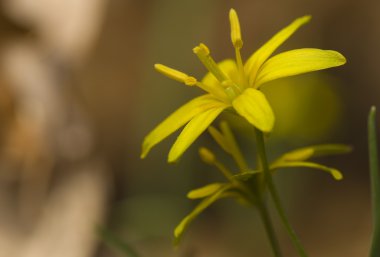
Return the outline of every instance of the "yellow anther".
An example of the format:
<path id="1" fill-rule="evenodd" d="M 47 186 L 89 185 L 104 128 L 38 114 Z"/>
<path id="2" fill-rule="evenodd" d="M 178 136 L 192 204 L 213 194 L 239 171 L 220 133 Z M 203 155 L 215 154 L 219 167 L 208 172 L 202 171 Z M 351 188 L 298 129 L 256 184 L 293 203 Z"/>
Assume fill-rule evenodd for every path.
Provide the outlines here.
<path id="1" fill-rule="evenodd" d="M 213 74 L 218 81 L 222 82 L 226 80 L 228 80 L 227 79 L 226 75 L 222 72 L 216 63 L 210 55 L 210 52 L 207 46 L 202 43 L 200 45 L 194 48 L 193 47 L 193 51 L 206 68 Z"/>
<path id="2" fill-rule="evenodd" d="M 234 9 L 230 9 L 229 16 L 231 28 L 231 37 L 232 43 L 234 46 L 234 47 L 239 49 L 242 48 L 243 44 L 241 33 L 239 20 L 236 12 Z"/>
<path id="3" fill-rule="evenodd" d="M 200 45 L 194 48 L 193 47 L 193 52 L 197 55 L 201 55 L 206 56 L 210 55 L 210 53 L 209 49 L 205 44 L 201 43 L 200 44 Z"/>
<path id="4" fill-rule="evenodd" d="M 191 76 L 188 76 L 184 81 L 184 83 L 188 86 L 192 86 L 196 85 L 198 81 L 197 80 L 197 79 Z"/>
<path id="5" fill-rule="evenodd" d="M 214 154 L 208 149 L 204 147 L 201 147 L 199 150 L 199 154 L 203 162 L 204 161 L 206 163 L 211 165 L 215 164 L 216 159 Z"/>
<path id="6" fill-rule="evenodd" d="M 195 78 L 177 70 L 173 69 L 161 64 L 155 64 L 154 66 L 157 71 L 166 76 L 170 78 L 183 83 L 189 86 L 192 86 L 196 84 L 197 82 L 196 78 Z"/>

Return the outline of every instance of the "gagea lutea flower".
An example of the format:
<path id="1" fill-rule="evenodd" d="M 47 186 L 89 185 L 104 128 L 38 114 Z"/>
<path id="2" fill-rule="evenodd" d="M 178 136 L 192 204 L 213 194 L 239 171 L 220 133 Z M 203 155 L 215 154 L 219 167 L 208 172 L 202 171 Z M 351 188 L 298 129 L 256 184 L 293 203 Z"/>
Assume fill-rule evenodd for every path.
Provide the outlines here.
<path id="1" fill-rule="evenodd" d="M 343 65 L 346 61 L 344 57 L 336 51 L 311 48 L 303 48 L 284 52 L 271 57 L 272 53 L 297 30 L 312 18 L 308 15 L 297 19 L 279 32 L 249 57 L 244 64 L 240 52 L 243 45 L 238 17 L 235 10 L 231 9 L 229 15 L 231 27 L 231 39 L 236 55 L 235 60 L 229 59 L 216 63 L 211 56 L 209 50 L 206 45 L 202 43 L 194 48 L 193 51 L 206 68 L 208 72 L 201 81 L 184 73 L 160 64 L 155 65 L 156 70 L 166 76 L 190 86 L 196 86 L 205 91 L 204 95 L 195 98 L 185 104 L 174 112 L 145 137 L 141 156 L 143 159 L 155 145 L 186 124 L 169 152 L 168 161 L 175 162 L 194 141 L 218 116 L 224 110 L 228 108 L 235 110 L 237 114 L 243 117 L 256 128 L 264 132 L 271 132 L 275 119 L 272 109 L 265 96 L 260 90 L 261 86 L 267 82 L 281 78 Z"/>

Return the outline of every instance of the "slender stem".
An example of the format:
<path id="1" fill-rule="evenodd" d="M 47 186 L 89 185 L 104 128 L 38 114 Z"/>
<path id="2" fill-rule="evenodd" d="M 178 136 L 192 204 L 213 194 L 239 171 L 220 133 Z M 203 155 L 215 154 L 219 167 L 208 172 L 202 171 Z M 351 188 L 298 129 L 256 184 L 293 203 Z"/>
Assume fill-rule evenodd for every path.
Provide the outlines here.
<path id="1" fill-rule="evenodd" d="M 270 243 L 275 257 L 281 257 L 282 255 L 279 245 L 273 226 L 267 207 L 263 200 L 260 200 L 260 201 L 257 206 L 262 220 L 264 224 Z"/>
<path id="2" fill-rule="evenodd" d="M 372 216 L 373 222 L 372 243 L 371 247 L 370 256 L 373 257 L 378 256 L 380 251 L 380 197 L 380 181 L 378 155 L 377 145 L 376 126 L 376 108 L 373 106 L 371 109 L 368 120 L 368 126 L 369 134 L 368 138 L 370 163 L 371 192 L 372 198 Z"/>
<path id="3" fill-rule="evenodd" d="M 230 182 L 235 183 L 235 181 L 233 177 L 233 173 L 222 164 L 221 162 L 215 161 L 214 166 L 215 164 L 215 167 L 219 169 L 221 172 Z"/>
<path id="4" fill-rule="evenodd" d="M 298 237 L 289 222 L 283 207 L 280 200 L 279 195 L 274 184 L 269 168 L 266 155 L 265 144 L 263 134 L 260 130 L 256 129 L 255 128 L 258 151 L 259 158 L 263 169 L 264 178 L 277 211 L 292 241 L 300 256 L 307 257 L 307 255 Z"/>

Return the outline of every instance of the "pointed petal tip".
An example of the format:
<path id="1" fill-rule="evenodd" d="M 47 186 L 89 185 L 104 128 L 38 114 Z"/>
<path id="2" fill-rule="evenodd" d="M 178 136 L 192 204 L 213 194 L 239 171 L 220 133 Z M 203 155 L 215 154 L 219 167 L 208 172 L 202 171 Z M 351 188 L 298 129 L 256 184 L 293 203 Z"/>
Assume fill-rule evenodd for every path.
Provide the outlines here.
<path id="1" fill-rule="evenodd" d="M 151 133 L 144 137 L 141 150 L 140 158 L 142 159 L 146 158 L 146 157 L 151 150 L 155 145 L 156 144 L 152 144 L 151 135 Z"/>
<path id="2" fill-rule="evenodd" d="M 274 126 L 275 120 L 274 116 L 271 117 L 273 118 L 266 121 L 268 122 L 264 124 L 260 127 L 262 128 L 259 128 L 262 132 L 267 133 L 268 133 L 272 131 Z"/>
<path id="3" fill-rule="evenodd" d="M 336 51 L 332 50 L 326 50 L 329 52 L 334 56 L 337 62 L 337 66 L 344 65 L 347 61 L 347 59 L 340 53 Z"/>
<path id="4" fill-rule="evenodd" d="M 261 128 L 260 130 L 265 133 L 269 133 L 273 130 L 273 126 L 269 127 Z"/>
<path id="5" fill-rule="evenodd" d="M 270 117 L 271 116 L 267 116 L 265 122 L 264 120 L 260 121 L 263 123 L 259 123 L 255 122 L 257 124 L 255 124 L 251 121 L 249 121 L 254 127 L 258 129 L 264 133 L 269 133 L 273 130 L 275 119 L 274 121 L 274 116 Z"/>
<path id="6" fill-rule="evenodd" d="M 347 61 L 347 60 L 342 54 L 338 53 L 340 56 L 340 58 L 342 65 L 346 63 Z"/>
<path id="7" fill-rule="evenodd" d="M 144 159 L 148 154 L 150 150 L 150 146 L 149 148 L 146 142 L 146 140 L 144 140 L 142 147 L 141 153 L 140 155 L 140 159 Z"/>
<path id="8" fill-rule="evenodd" d="M 332 175 L 334 179 L 338 181 L 343 179 L 343 176 L 341 172 L 337 170 L 335 170 L 335 169 L 331 171 L 331 175 Z"/>
<path id="9" fill-rule="evenodd" d="M 154 69 L 159 72 L 161 72 L 159 71 L 163 68 L 161 67 L 165 67 L 163 64 L 157 63 L 155 64 L 154 65 Z"/>
<path id="10" fill-rule="evenodd" d="M 167 162 L 171 164 L 173 164 L 177 163 L 179 159 L 182 156 L 178 156 L 178 154 L 173 152 L 174 151 L 170 151 L 168 155 L 168 157 Z"/>
<path id="11" fill-rule="evenodd" d="M 304 22 L 308 22 L 312 19 L 312 15 L 305 15 L 301 17 L 298 19 L 301 20 Z"/>
<path id="12" fill-rule="evenodd" d="M 234 18 L 235 17 L 237 17 L 237 13 L 235 9 L 233 8 L 232 7 L 229 11 L 229 16 L 230 20 Z"/>
<path id="13" fill-rule="evenodd" d="M 140 155 L 140 159 L 145 159 L 150 151 L 150 148 L 143 147 L 143 148 Z"/>

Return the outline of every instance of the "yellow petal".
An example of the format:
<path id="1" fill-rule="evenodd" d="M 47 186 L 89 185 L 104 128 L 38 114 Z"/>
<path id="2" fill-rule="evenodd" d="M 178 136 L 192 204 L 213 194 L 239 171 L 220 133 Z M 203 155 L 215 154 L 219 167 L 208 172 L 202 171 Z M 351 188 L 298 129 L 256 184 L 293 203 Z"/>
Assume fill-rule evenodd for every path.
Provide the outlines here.
<path id="1" fill-rule="evenodd" d="M 202 80 L 202 83 L 206 85 L 213 90 L 206 90 L 219 98 L 224 99 L 226 98 L 226 94 L 221 84 L 215 77 L 211 72 L 208 72 Z M 238 80 L 238 75 L 237 66 L 235 61 L 231 59 L 227 59 L 217 63 L 217 65 L 222 72 L 231 80 L 236 83 Z"/>
<path id="2" fill-rule="evenodd" d="M 187 195 L 188 198 L 191 199 L 195 199 L 204 198 L 209 196 L 215 193 L 225 184 L 221 183 L 211 183 L 213 184 L 209 184 L 200 188 L 195 189 L 190 191 Z"/>
<path id="3" fill-rule="evenodd" d="M 278 47 L 285 41 L 296 31 L 303 25 L 307 23 L 311 18 L 311 16 L 304 16 L 297 19 L 290 24 L 279 32 L 268 41 L 249 58 L 246 63 L 244 68 L 247 75 L 249 75 L 249 84 L 252 85 L 256 77 L 258 71 L 261 66 Z"/>
<path id="4" fill-rule="evenodd" d="M 178 160 L 184 152 L 196 139 L 215 119 L 224 109 L 229 106 L 221 102 L 218 102 L 214 107 L 204 111 L 193 118 L 191 120 L 185 127 L 170 150 L 168 158 L 168 162 L 174 162 Z"/>
<path id="5" fill-rule="evenodd" d="M 175 131 L 184 125 L 189 121 L 195 116 L 219 104 L 219 103 L 213 96 L 209 95 L 203 95 L 192 100 L 185 104 L 173 113 L 162 122 L 152 131 L 146 136 L 143 142 L 141 158 L 145 158 L 148 153 L 151 149 L 153 147 Z"/>
<path id="6" fill-rule="evenodd" d="M 262 92 L 258 90 L 251 88 L 247 88 L 242 94 L 235 98 L 232 104 L 237 113 L 245 118 L 254 126 L 260 130 L 264 132 L 270 132 L 273 127 L 275 118 L 272 110 L 266 98 Z"/>
<path id="7" fill-rule="evenodd" d="M 333 177 L 333 178 L 337 180 L 341 180 L 343 177 L 342 173 L 339 170 L 332 168 L 319 164 L 311 162 L 284 162 L 279 164 L 273 165 L 271 165 L 270 169 L 273 170 L 273 169 L 286 168 L 304 167 L 308 168 L 317 169 L 330 173 Z"/>
<path id="8" fill-rule="evenodd" d="M 255 83 L 256 88 L 265 83 L 276 79 L 300 74 L 320 70 L 343 65 L 346 61 L 345 57 L 336 51 L 307 48 L 303 49 L 298 49 L 285 52 L 277 55 L 271 58 L 263 65 L 258 74 Z"/>

